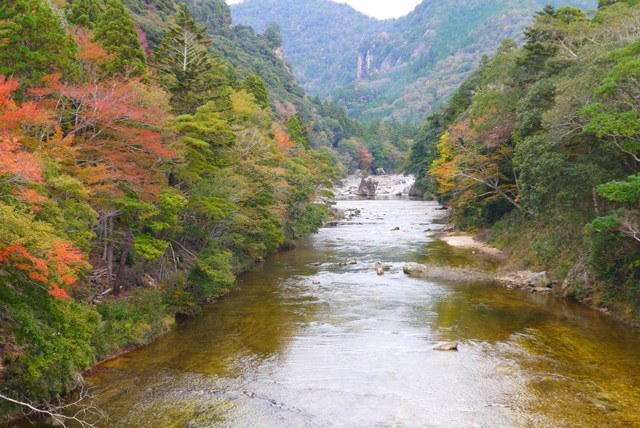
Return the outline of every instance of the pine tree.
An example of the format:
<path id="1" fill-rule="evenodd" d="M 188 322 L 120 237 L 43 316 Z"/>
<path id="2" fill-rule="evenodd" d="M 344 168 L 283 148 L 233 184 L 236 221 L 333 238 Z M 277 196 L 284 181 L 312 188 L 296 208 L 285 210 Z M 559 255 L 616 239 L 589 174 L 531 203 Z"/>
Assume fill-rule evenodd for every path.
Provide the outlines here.
<path id="1" fill-rule="evenodd" d="M 134 21 L 125 9 L 121 0 L 107 0 L 105 10 L 98 18 L 95 29 L 94 35 L 95 41 L 99 42 L 105 49 L 109 53 L 118 55 L 111 60 L 106 68 L 110 72 L 115 74 L 124 73 L 130 73 L 134 75 L 140 75 L 146 73 L 145 59 L 145 55 L 141 47 Z"/>
<path id="2" fill-rule="evenodd" d="M 308 131 L 305 124 L 304 119 L 300 113 L 297 113 L 291 116 L 290 116 L 286 123 L 286 125 L 292 140 L 304 147 L 306 150 L 310 150 L 310 139 Z"/>
<path id="3" fill-rule="evenodd" d="M 93 28 L 97 22 L 100 15 L 103 9 L 103 4 L 101 0 L 71 0 L 70 4 L 67 7 L 67 19 L 73 24 L 88 28 Z"/>
<path id="4" fill-rule="evenodd" d="M 264 81 L 261 77 L 257 75 L 252 73 L 247 76 L 240 85 L 240 88 L 243 89 L 254 96 L 256 103 L 261 106 L 267 108 L 269 107 L 268 96 L 268 92 Z"/>
<path id="5" fill-rule="evenodd" d="M 170 102 L 175 112 L 179 114 L 192 114 L 200 106 L 212 101 L 220 111 L 229 110 L 229 90 L 225 67 L 221 62 L 211 57 L 207 50 L 207 46 L 210 42 L 207 38 L 205 28 L 199 25 L 193 18 L 185 5 L 180 5 L 173 19 L 173 23 L 167 31 L 156 55 L 156 66 L 159 70 L 161 84 L 171 95 Z"/>
<path id="6" fill-rule="evenodd" d="M 71 74 L 74 69 L 75 57 L 77 46 L 71 37 L 66 34 L 58 18 L 53 12 L 50 7 L 40 0 L 0 0 L 0 75 L 10 75 L 20 79 L 23 88 L 30 86 L 44 76 L 57 71 L 66 74 Z"/>

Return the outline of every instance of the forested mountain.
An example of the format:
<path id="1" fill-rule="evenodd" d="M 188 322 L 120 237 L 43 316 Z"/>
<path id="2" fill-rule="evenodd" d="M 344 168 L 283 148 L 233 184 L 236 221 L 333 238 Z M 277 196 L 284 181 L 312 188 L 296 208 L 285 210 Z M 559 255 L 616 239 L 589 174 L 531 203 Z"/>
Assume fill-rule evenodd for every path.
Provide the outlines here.
<path id="1" fill-rule="evenodd" d="M 494 243 L 512 251 L 512 263 L 520 267 L 549 270 L 561 282 L 565 294 L 608 308 L 627 320 L 637 320 L 640 315 L 640 212 L 637 207 L 640 196 L 640 118 L 640 55 L 640 8 L 636 1 L 602 1 L 597 14 L 591 17 L 572 7 L 546 7 L 526 31 L 524 45 L 520 48 L 512 41 L 503 41 L 496 56 L 485 60 L 453 96 L 448 104 L 426 120 L 412 150 L 410 170 L 416 173 L 423 188 L 454 209 L 457 225 L 469 229 L 486 228 Z"/>
<path id="2" fill-rule="evenodd" d="M 350 13 L 343 10 L 346 6 L 311 0 L 296 1 L 246 0 L 232 7 L 234 19 L 237 23 L 254 25 L 263 29 L 271 19 L 281 26 L 285 51 L 303 86 L 313 94 L 331 95 L 334 101 L 355 117 L 367 119 L 392 117 L 402 120 L 420 121 L 443 100 L 447 98 L 479 63 L 483 55 L 494 53 L 501 41 L 506 38 L 518 38 L 529 23 L 534 13 L 548 3 L 556 5 L 569 4 L 585 8 L 596 7 L 596 0 L 557 1 L 537 0 L 516 1 L 512 0 L 449 0 L 441 1 L 425 0 L 411 13 L 399 19 L 376 22 L 354 11 Z M 340 8 L 340 19 L 335 19 L 336 8 Z M 329 40 L 340 41 L 336 48 Z"/>
<path id="3" fill-rule="evenodd" d="M 390 27 L 391 21 L 380 21 L 365 15 L 347 5 L 328 0 L 249 0 L 231 6 L 234 24 L 249 25 L 261 33 L 265 31 L 273 24 L 277 24 L 282 33 L 283 45 L 287 59 L 292 62 L 295 74 L 310 94 L 326 97 L 341 88 L 354 82 L 356 77 L 357 50 L 361 44 L 381 34 Z"/>

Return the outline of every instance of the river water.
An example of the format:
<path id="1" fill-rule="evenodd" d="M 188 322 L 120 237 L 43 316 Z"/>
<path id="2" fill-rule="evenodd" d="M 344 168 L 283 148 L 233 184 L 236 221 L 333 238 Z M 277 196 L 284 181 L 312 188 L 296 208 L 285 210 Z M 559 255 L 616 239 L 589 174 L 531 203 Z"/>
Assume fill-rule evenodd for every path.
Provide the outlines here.
<path id="1" fill-rule="evenodd" d="M 492 262 L 468 251 L 451 248 L 431 238 L 425 230 L 437 228 L 438 212 L 434 203 L 396 199 L 380 200 L 348 200 L 337 202 L 340 209 L 359 209 L 363 214 L 300 241 L 297 249 L 275 255 L 254 271 L 241 276 L 238 289 L 205 311 L 203 316 L 180 323 L 174 331 L 153 345 L 101 365 L 87 381 L 100 392 L 97 404 L 111 416 L 104 427 L 520 427 L 575 427 L 640 426 L 640 335 L 593 310 L 545 296 L 509 290 L 493 284 L 435 282 L 407 277 L 401 272 L 404 261 L 481 265 L 490 269 Z M 459 352 L 439 352 L 432 348 L 448 340 L 459 341 Z M 377 260 L 393 264 L 391 272 L 379 277 L 371 267 Z M 356 259 L 356 265 L 338 266 L 343 259 Z"/>

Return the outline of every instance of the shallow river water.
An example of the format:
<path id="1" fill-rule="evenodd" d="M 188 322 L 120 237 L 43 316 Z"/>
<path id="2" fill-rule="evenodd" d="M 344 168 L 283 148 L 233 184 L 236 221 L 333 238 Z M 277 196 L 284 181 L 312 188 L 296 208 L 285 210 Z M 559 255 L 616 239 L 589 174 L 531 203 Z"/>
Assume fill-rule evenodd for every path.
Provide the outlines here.
<path id="1" fill-rule="evenodd" d="M 362 215 L 300 241 L 298 248 L 272 257 L 263 265 L 240 278 L 239 288 L 213 306 L 206 308 L 203 316 L 180 323 L 172 333 L 152 345 L 100 366 L 87 381 L 99 391 L 98 405 L 110 415 L 105 427 L 489 427 L 567 427 L 640 426 L 640 335 L 595 311 L 545 296 L 513 291 L 491 284 L 437 282 L 408 278 L 401 271 L 405 261 L 492 265 L 480 256 L 433 241 L 426 230 L 436 228 L 438 214 L 435 203 L 391 199 L 339 201 L 338 208 L 362 210 Z M 440 352 L 433 349 L 438 343 L 451 340 L 459 341 L 459 352 Z M 380 277 L 371 267 L 377 260 L 393 264 L 393 270 Z M 339 267 L 340 260 L 355 259 L 358 264 Z"/>

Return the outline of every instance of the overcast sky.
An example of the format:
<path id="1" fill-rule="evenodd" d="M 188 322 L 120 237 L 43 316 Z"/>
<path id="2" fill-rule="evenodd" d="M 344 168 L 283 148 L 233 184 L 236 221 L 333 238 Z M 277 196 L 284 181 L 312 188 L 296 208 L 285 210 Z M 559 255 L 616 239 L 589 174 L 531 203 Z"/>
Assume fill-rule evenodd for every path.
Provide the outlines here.
<path id="1" fill-rule="evenodd" d="M 356 9 L 366 14 L 380 19 L 398 17 L 402 16 L 413 10 L 415 6 L 421 2 L 421 0 L 332 0 L 339 2 L 349 4 Z M 239 3 L 244 0 L 227 0 L 228 4 Z"/>

